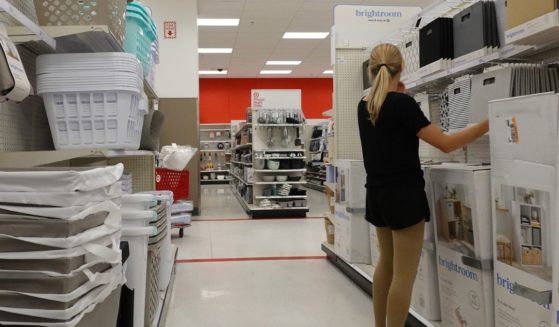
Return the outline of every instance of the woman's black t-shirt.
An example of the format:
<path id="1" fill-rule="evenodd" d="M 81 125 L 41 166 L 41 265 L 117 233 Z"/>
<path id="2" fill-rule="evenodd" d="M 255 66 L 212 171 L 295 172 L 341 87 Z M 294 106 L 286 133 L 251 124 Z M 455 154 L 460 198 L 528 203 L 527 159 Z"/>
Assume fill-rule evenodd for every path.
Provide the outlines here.
<path id="1" fill-rule="evenodd" d="M 358 107 L 358 119 L 364 162 L 367 174 L 367 187 L 378 187 L 390 185 L 397 183 L 417 183 L 424 185 L 423 173 L 421 169 L 418 151 L 419 145 L 417 134 L 420 130 L 430 124 L 417 103 L 413 98 L 403 93 L 389 92 L 379 114 L 376 124 L 372 125 L 366 102 L 362 99 Z"/>

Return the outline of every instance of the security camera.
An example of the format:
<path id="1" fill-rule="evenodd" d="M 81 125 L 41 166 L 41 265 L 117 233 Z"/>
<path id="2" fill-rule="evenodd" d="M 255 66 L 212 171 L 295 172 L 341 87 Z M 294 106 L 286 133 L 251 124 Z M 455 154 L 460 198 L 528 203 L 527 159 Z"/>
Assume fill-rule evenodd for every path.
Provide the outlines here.
<path id="1" fill-rule="evenodd" d="M 222 72 L 224 70 L 222 68 L 218 68 L 217 70 L 218 72 Z"/>

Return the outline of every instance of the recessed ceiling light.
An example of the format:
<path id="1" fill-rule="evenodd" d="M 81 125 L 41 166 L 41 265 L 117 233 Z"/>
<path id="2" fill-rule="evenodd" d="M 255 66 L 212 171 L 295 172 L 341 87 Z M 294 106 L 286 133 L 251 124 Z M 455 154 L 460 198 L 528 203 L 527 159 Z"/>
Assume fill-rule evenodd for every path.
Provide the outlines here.
<path id="1" fill-rule="evenodd" d="M 199 71 L 199 75 L 226 75 L 228 73 L 227 70 L 217 71 L 219 70 L 201 70 L 203 71 Z"/>
<path id="2" fill-rule="evenodd" d="M 333 70 L 326 70 L 322 73 L 325 74 L 333 74 L 334 73 Z"/>
<path id="3" fill-rule="evenodd" d="M 200 26 L 239 26 L 240 19 L 216 19 L 198 18 L 197 21 L 197 25 Z"/>
<path id="4" fill-rule="evenodd" d="M 287 32 L 283 35 L 283 39 L 325 39 L 329 34 L 329 32 Z"/>
<path id="5" fill-rule="evenodd" d="M 292 71 L 290 70 L 263 70 L 259 73 L 263 75 L 284 75 L 291 74 Z"/>
<path id="6" fill-rule="evenodd" d="M 199 48 L 198 51 L 198 53 L 203 54 L 228 54 L 232 53 L 233 49 L 231 48 Z"/>
<path id="7" fill-rule="evenodd" d="M 300 65 L 301 63 L 301 61 L 268 61 L 267 60 L 266 65 Z"/>

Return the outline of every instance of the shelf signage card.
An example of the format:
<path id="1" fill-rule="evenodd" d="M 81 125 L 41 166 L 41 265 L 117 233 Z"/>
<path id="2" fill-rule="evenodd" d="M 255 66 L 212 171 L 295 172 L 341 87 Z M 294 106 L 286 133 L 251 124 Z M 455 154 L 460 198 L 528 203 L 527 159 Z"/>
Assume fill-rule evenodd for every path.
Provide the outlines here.
<path id="1" fill-rule="evenodd" d="M 399 6 L 370 6 L 348 5 L 337 5 L 334 10 L 334 26 L 332 38 L 333 48 L 363 48 L 370 47 L 380 41 L 389 41 L 381 39 L 387 34 L 403 26 L 420 13 L 421 8 L 417 7 Z"/>
<path id="2" fill-rule="evenodd" d="M 253 89 L 251 93 L 251 107 L 261 109 L 297 109 L 302 110 L 301 91 L 300 89 Z"/>

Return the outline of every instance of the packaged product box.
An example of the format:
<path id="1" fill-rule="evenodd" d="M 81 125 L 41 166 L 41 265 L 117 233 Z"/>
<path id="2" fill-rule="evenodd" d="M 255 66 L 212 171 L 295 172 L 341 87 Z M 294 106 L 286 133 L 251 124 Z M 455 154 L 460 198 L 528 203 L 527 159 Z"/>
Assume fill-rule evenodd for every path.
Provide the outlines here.
<path id="1" fill-rule="evenodd" d="M 466 164 L 444 164 L 429 168 L 432 191 L 432 215 L 435 226 L 436 247 L 442 326 L 462 327 L 469 326 L 490 327 L 494 326 L 492 264 L 492 235 L 490 185 L 490 168 L 486 166 L 470 166 Z"/>
<path id="2" fill-rule="evenodd" d="M 557 9 L 557 0 L 532 0 L 528 1 L 524 0 L 507 0 L 507 28 L 510 29 L 534 19 L 553 11 Z"/>
<path id="3" fill-rule="evenodd" d="M 375 227 L 371 224 L 369 225 L 370 237 L 371 257 L 371 264 L 373 268 L 377 266 L 380 255 L 379 248 L 378 238 L 377 236 Z"/>
<path id="4" fill-rule="evenodd" d="M 334 217 L 335 235 L 335 251 L 340 257 L 350 263 L 371 264 L 371 251 L 369 229 L 369 224 L 365 219 L 365 197 L 366 191 L 365 186 L 366 174 L 363 161 L 351 160 L 336 160 L 337 176 L 335 196 L 335 212 Z"/>
<path id="5" fill-rule="evenodd" d="M 556 231 L 558 226 L 556 220 L 558 200 L 557 195 L 557 163 L 559 104 L 559 97 L 552 93 L 534 95 L 494 101 L 490 102 L 491 154 L 493 167 L 492 175 L 493 223 L 494 236 L 495 288 L 495 324 L 500 327 L 533 326 L 557 326 L 558 322 L 557 260 L 554 260 L 558 244 Z"/>
<path id="6" fill-rule="evenodd" d="M 424 247 L 422 251 L 416 279 L 413 290 L 411 307 L 424 318 L 433 321 L 438 321 L 441 319 L 440 300 L 437 266 L 436 262 L 437 260 L 436 254 L 433 247 L 431 250 Z"/>

